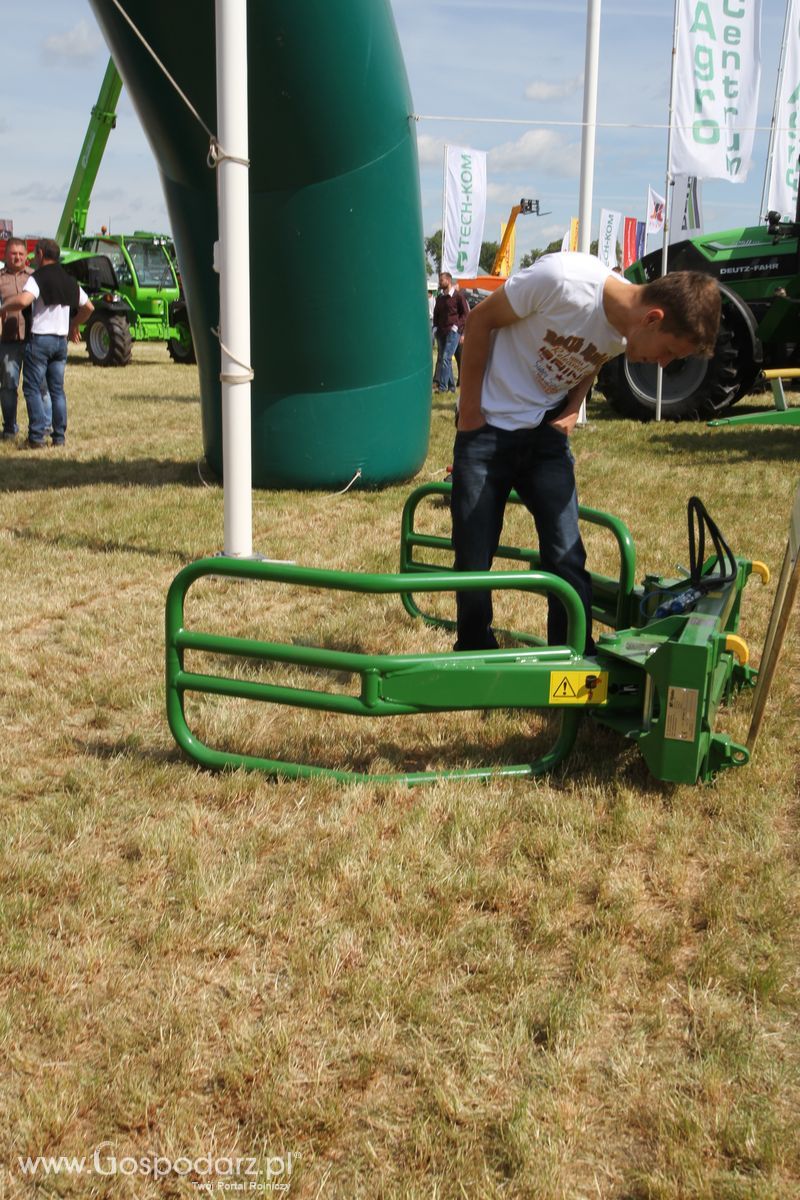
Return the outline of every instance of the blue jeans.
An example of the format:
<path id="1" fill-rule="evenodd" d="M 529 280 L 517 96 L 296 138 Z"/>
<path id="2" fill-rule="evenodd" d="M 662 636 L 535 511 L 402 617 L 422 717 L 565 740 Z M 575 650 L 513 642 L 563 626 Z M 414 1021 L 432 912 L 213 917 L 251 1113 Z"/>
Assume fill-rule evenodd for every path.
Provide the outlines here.
<path id="1" fill-rule="evenodd" d="M 452 369 L 452 360 L 460 340 L 460 335 L 457 331 L 451 330 L 444 333 L 436 331 L 437 349 L 437 361 L 434 376 L 434 386 L 443 391 L 455 391 L 455 381 Z"/>
<path id="2" fill-rule="evenodd" d="M 0 408 L 2 412 L 3 434 L 12 435 L 18 433 L 17 414 L 18 389 L 26 343 L 20 342 L 0 344 Z M 48 427 L 51 425 L 51 408 L 49 395 L 45 386 L 42 391 L 42 396 Z"/>
<path id="3" fill-rule="evenodd" d="M 17 419 L 17 407 L 18 389 L 25 344 L 21 342 L 0 343 L 0 407 L 2 411 L 3 434 L 16 434 L 18 430 Z"/>
<path id="4" fill-rule="evenodd" d="M 53 445 L 64 444 L 67 424 L 67 410 L 64 380 L 67 357 L 67 337 L 51 334 L 33 334 L 26 345 L 23 372 L 23 390 L 28 413 L 29 441 L 42 443 L 51 424 Z M 49 395 L 49 405 L 44 401 L 43 394 L 45 387 Z"/>
<path id="5" fill-rule="evenodd" d="M 574 463 L 567 436 L 547 423 L 532 429 L 506 431 L 487 424 L 477 430 L 456 433 L 452 474 L 452 533 L 457 571 L 489 571 L 500 540 L 506 503 L 513 487 L 533 517 L 538 535 L 541 569 L 563 578 L 574 587 L 584 605 L 587 621 L 586 653 L 595 652 L 591 634 L 591 578 L 585 567 L 586 555 L 579 530 Z M 491 628 L 493 615 L 491 591 L 457 593 L 458 650 L 495 648 L 497 643 Z M 547 639 L 551 645 L 566 645 L 567 619 L 563 604 L 548 596 Z"/>

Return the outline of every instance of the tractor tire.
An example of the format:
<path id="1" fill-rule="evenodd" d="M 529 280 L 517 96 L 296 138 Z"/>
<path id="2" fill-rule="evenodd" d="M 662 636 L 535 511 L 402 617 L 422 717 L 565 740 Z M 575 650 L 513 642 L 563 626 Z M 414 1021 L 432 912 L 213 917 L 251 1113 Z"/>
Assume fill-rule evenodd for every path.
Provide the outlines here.
<path id="1" fill-rule="evenodd" d="M 708 359 L 695 356 L 673 362 L 663 372 L 661 418 L 672 421 L 709 419 L 723 412 L 749 391 L 758 375 L 750 354 L 740 354 L 736 324 L 723 308 L 722 320 L 713 358 Z M 655 364 L 629 363 L 622 354 L 601 370 L 598 386 L 615 409 L 623 416 L 644 421 L 654 420 L 656 409 L 657 368 Z"/>
<path id="2" fill-rule="evenodd" d="M 100 311 L 93 315 L 86 327 L 84 335 L 90 360 L 95 365 L 103 367 L 126 366 L 131 360 L 132 342 L 129 324 L 124 316 Z"/>
<path id="3" fill-rule="evenodd" d="M 171 317 L 171 323 L 179 332 L 179 337 L 168 339 L 167 348 L 170 357 L 175 363 L 191 365 L 197 362 L 191 331 L 186 313 L 185 303 L 180 301 L 173 310 Z"/>

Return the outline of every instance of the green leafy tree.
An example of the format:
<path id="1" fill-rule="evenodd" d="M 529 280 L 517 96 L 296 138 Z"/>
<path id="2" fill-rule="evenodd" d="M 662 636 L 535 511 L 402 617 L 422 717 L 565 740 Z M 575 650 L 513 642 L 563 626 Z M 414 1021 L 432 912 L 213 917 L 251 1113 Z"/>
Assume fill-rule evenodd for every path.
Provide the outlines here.
<path id="1" fill-rule="evenodd" d="M 428 275 L 437 274 L 441 271 L 442 253 L 442 230 L 438 229 L 431 235 L 425 237 L 425 249 L 426 271 Z M 483 273 L 490 273 L 499 247 L 499 242 L 493 241 L 483 241 L 479 258 L 479 270 Z"/>
<path id="2" fill-rule="evenodd" d="M 486 274 L 490 274 L 499 248 L 499 242 L 493 241 L 483 241 L 479 258 L 479 268 L 482 273 Z"/>
<path id="3" fill-rule="evenodd" d="M 430 236 L 425 238 L 426 271 L 428 275 L 438 274 L 441 269 L 442 251 L 442 230 L 438 229 Z"/>

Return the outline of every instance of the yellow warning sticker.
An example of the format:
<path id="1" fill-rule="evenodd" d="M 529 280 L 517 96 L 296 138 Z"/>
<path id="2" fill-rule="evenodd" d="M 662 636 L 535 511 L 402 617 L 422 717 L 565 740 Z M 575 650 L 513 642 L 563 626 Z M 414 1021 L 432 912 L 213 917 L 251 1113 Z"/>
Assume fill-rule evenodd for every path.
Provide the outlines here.
<path id="1" fill-rule="evenodd" d="M 553 705 L 563 704 L 572 705 L 592 704 L 597 705 L 606 703 L 608 692 L 608 672 L 564 671 L 550 671 L 549 703 Z"/>

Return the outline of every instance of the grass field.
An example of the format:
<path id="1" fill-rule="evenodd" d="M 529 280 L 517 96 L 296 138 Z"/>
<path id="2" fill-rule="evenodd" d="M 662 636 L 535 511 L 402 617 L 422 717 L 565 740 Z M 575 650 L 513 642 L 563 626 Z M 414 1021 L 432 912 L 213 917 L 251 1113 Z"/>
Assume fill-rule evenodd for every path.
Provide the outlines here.
<path id="1" fill-rule="evenodd" d="M 34 455 L 0 445 L 0 657 L 3 685 L 0 703 L 0 1196 L 136 1197 L 257 1194 L 299 1197 L 516 1197 L 543 1200 L 786 1200 L 800 1196 L 798 989 L 798 620 L 791 627 L 753 764 L 699 788 L 654 783 L 633 747 L 586 722 L 566 767 L 540 781 L 452 782 L 417 788 L 275 781 L 256 775 L 203 773 L 179 754 L 164 713 L 163 613 L 166 590 L 180 566 L 222 547 L 222 491 L 204 482 L 196 369 L 171 365 L 163 348 L 137 347 L 130 369 L 102 371 L 70 352 L 68 448 Z M 598 395 L 574 444 L 582 502 L 621 516 L 635 536 L 640 576 L 687 562 L 686 499 L 699 494 L 737 553 L 780 568 L 800 459 L 800 438 L 794 429 L 710 430 L 700 424 L 645 426 L 614 419 Z M 208 700 L 192 715 L 216 741 L 267 755 L 377 771 L 515 760 L 549 732 L 550 719 L 500 712 L 376 722 Z M 256 550 L 311 566 L 394 571 L 405 486 L 374 493 L 257 493 L 253 501 Z M 396 601 L 337 604 L 324 594 L 209 585 L 196 602 L 223 629 L 375 651 L 447 648 L 449 637 L 411 622 Z M 758 658 L 775 589 L 749 582 L 740 630 Z M 451 456 L 452 409 L 434 399 L 431 452 L 419 480 L 442 478 Z M 723 730 L 744 739 L 750 704 L 745 696 L 719 720 Z M 609 547 L 590 538 L 591 566 L 606 571 Z M 507 540 L 531 541 L 527 521 L 515 516 Z M 62 1157 L 86 1161 L 51 1169 L 21 1160 Z"/>

